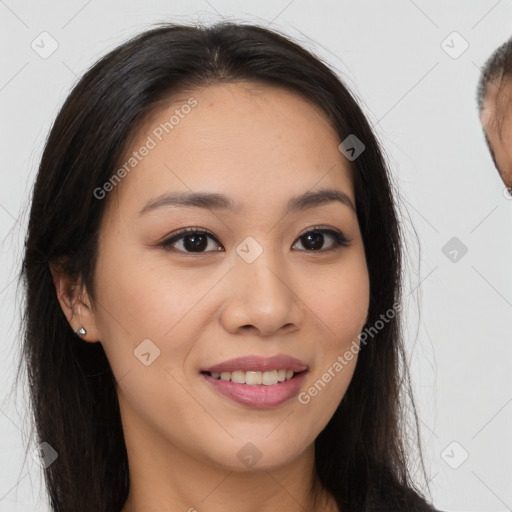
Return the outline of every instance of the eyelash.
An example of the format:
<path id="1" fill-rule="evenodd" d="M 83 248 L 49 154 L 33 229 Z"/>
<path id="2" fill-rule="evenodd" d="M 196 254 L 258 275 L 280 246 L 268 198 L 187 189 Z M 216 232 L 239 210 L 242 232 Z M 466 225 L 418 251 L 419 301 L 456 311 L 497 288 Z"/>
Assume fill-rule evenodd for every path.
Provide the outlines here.
<path id="1" fill-rule="evenodd" d="M 199 251 L 195 252 L 191 251 L 186 251 L 172 247 L 175 242 L 186 237 L 188 235 L 206 235 L 219 243 L 214 235 L 210 232 L 201 228 L 194 228 L 185 228 L 175 233 L 169 238 L 158 244 L 163 250 L 186 254 L 197 255 L 221 251 Z M 332 237 L 334 241 L 334 247 L 329 249 L 313 250 L 305 250 L 302 252 L 315 253 L 324 253 L 336 250 L 350 245 L 351 239 L 347 239 L 341 231 L 319 227 L 314 227 L 298 236 L 297 240 L 311 233 L 320 233 L 328 235 Z"/>

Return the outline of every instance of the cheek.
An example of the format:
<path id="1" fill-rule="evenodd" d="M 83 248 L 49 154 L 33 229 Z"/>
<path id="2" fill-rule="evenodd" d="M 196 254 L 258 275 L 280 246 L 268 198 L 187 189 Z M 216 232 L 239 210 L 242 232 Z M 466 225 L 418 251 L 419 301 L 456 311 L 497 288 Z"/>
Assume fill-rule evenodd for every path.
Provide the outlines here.
<path id="1" fill-rule="evenodd" d="M 322 421 L 326 423 L 334 412 L 350 383 L 358 357 L 359 337 L 366 321 L 369 304 L 369 278 L 365 260 L 359 253 L 350 263 L 333 270 L 332 275 L 325 274 L 322 286 L 318 287 L 317 292 L 311 295 L 312 307 L 321 321 L 317 323 L 323 330 L 324 335 L 321 340 L 321 351 L 314 370 L 310 376 L 304 402 L 310 401 L 322 417 Z"/>
<path id="2" fill-rule="evenodd" d="M 131 380 L 138 380 L 143 389 L 157 389 L 164 379 L 171 385 L 174 381 L 165 371 L 173 371 L 184 364 L 196 338 L 194 329 L 191 319 L 196 320 L 201 297 L 206 294 L 213 284 L 210 279 L 205 279 L 191 286 L 190 279 L 186 278 L 186 269 L 174 269 L 169 265 L 151 265 L 142 258 L 130 258 L 127 252 L 122 255 L 113 255 L 99 263 L 97 272 L 98 280 L 97 290 L 99 303 L 97 321 L 103 347 L 115 375 L 118 380 L 129 374 Z"/>
<path id="3" fill-rule="evenodd" d="M 130 255 L 125 252 L 124 257 L 111 256 L 98 267 L 98 294 L 104 307 L 99 308 L 104 327 L 107 332 L 112 328 L 117 332 L 129 333 L 129 338 L 133 341 L 149 338 L 157 340 L 172 337 L 172 332 L 182 326 L 189 312 L 196 309 L 198 304 L 215 282 L 207 274 L 202 278 L 191 277 L 192 270 L 184 268 L 178 268 L 170 263 L 162 262 L 154 264 L 148 256 L 142 257 L 136 253 Z"/>
<path id="4" fill-rule="evenodd" d="M 358 252 L 340 264 L 336 265 L 329 269 L 323 268 L 311 273 L 305 281 L 300 295 L 306 298 L 305 302 L 316 314 L 317 318 L 321 321 L 319 327 L 324 326 L 327 344 L 340 348 L 357 336 L 364 325 L 367 316 L 369 304 L 369 277 L 364 256 Z"/>
<path id="5" fill-rule="evenodd" d="M 175 442 L 187 436 L 187 429 L 204 420 L 204 412 L 191 398 L 183 371 L 184 366 L 197 338 L 197 314 L 200 299 L 214 283 L 209 279 L 191 286 L 185 270 L 177 270 L 169 266 L 145 264 L 141 258 L 129 259 L 125 251 L 123 260 L 112 257 L 98 266 L 98 297 L 101 304 L 99 319 L 102 344 L 117 382 L 124 423 L 129 428 L 145 428 L 139 421 L 163 431 L 169 428 L 169 418 L 178 411 L 186 411 L 184 421 L 172 427 L 169 432 Z"/>
<path id="6" fill-rule="evenodd" d="M 355 332 L 358 334 L 365 322 L 369 305 L 369 294 L 368 281 L 365 275 L 361 275 L 361 279 L 356 280 L 352 283 L 348 281 L 340 282 L 337 287 L 334 281 L 324 295 L 318 298 L 320 309 L 323 313 L 323 317 L 327 325 L 331 328 L 332 334 L 337 343 L 342 343 L 347 337 Z"/>

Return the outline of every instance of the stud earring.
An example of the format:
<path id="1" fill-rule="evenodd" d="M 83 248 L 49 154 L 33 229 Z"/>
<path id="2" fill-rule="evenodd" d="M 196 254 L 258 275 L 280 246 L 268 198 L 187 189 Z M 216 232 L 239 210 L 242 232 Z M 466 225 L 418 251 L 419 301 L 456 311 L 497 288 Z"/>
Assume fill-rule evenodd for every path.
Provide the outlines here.
<path id="1" fill-rule="evenodd" d="M 76 332 L 76 334 L 80 336 L 84 336 L 86 333 L 87 332 L 84 327 L 80 327 Z"/>

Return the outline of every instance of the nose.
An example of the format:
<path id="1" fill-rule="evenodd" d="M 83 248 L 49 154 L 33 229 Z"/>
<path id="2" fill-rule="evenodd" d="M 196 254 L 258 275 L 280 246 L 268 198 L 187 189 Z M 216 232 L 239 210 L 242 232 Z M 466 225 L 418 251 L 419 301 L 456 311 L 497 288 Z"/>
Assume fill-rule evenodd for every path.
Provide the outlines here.
<path id="1" fill-rule="evenodd" d="M 235 257 L 234 267 L 229 274 L 229 278 L 225 285 L 226 294 L 227 298 L 221 315 L 221 319 L 225 329 L 232 333 L 240 333 L 245 331 L 252 330 L 260 336 L 270 336 L 281 330 L 287 333 L 301 328 L 305 311 L 303 299 L 296 292 L 293 285 L 294 277 L 291 269 L 282 255 L 276 255 L 268 246 L 252 261 L 244 256 L 243 251 Z"/>

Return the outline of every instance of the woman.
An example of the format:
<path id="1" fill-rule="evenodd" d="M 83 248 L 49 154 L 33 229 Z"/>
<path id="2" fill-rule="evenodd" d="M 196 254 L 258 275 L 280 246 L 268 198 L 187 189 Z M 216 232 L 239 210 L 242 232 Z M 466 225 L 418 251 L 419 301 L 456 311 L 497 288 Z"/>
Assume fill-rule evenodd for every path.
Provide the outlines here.
<path id="1" fill-rule="evenodd" d="M 399 327 L 401 241 L 388 173 L 379 145 L 361 109 L 335 74 L 312 54 L 278 33 L 257 26 L 224 23 L 205 28 L 165 24 L 142 34 L 107 54 L 82 77 L 61 109 L 46 144 L 34 190 L 22 274 L 27 292 L 24 356 L 27 365 L 34 416 L 53 511 L 168 511 L 291 510 L 320 511 L 433 510 L 414 487 L 408 471 L 404 401 L 410 394 L 407 376 L 398 369 L 405 361 Z"/>

